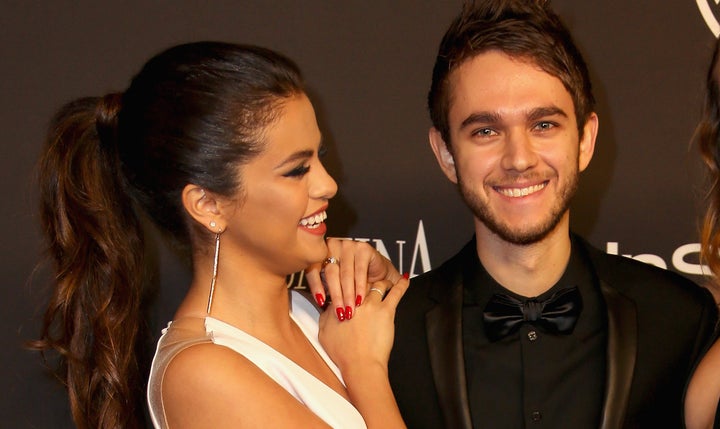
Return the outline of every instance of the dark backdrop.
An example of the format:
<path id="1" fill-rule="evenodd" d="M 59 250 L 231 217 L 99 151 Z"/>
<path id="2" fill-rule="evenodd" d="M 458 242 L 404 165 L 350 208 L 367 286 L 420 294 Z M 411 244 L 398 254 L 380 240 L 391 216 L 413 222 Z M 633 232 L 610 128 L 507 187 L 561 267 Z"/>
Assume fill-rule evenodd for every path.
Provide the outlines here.
<path id="1" fill-rule="evenodd" d="M 1 427 L 71 427 L 66 399 L 61 387 L 44 370 L 37 355 L 22 349 L 22 342 L 37 334 L 48 269 L 37 265 L 41 246 L 36 210 L 37 191 L 32 174 L 50 115 L 66 100 L 123 89 L 144 61 L 164 47 L 182 42 L 210 39 L 259 44 L 276 49 L 294 58 L 305 72 L 330 151 L 326 161 L 341 188 L 329 211 L 330 235 L 370 240 L 404 270 L 416 274 L 437 265 L 455 252 L 471 235 L 471 219 L 454 190 L 438 169 L 425 138 L 429 123 L 425 102 L 435 51 L 446 26 L 459 9 L 460 0 L 332 1 L 317 0 L 213 1 L 67 1 L 39 2 L 4 0 L 0 8 L 1 120 L 3 133 L 1 149 L 2 278 L 0 324 L 3 328 L 0 367 L 4 387 L 0 402 Z M 599 105 L 600 131 L 595 155 L 572 208 L 572 226 L 598 247 L 661 265 L 702 282 L 697 259 L 697 222 L 702 200 L 703 183 L 698 155 L 689 145 L 701 109 L 703 78 L 717 29 L 718 8 L 712 0 L 662 2 L 647 0 L 608 3 L 604 0 L 554 0 L 554 4 L 572 30 L 590 66 Z M 159 247 L 158 290 L 151 312 L 155 333 L 167 319 L 186 287 L 188 274 L 163 247 Z"/>

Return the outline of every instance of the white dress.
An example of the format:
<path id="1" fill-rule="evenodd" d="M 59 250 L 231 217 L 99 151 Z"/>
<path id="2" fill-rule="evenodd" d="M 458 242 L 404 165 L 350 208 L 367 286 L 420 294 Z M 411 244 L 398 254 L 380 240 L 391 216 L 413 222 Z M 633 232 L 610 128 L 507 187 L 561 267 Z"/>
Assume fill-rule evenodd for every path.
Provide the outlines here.
<path id="1" fill-rule="evenodd" d="M 353 429 L 367 429 L 363 419 L 351 403 L 317 378 L 268 345 L 239 329 L 211 317 L 203 318 L 182 318 L 169 323 L 159 341 L 152 365 L 148 385 L 148 401 L 151 417 L 155 428 L 164 429 L 168 428 L 164 411 L 162 396 L 162 382 L 165 371 L 170 361 L 181 351 L 193 345 L 205 343 L 212 343 L 230 348 L 248 359 L 329 425 L 334 428 Z M 315 307 L 299 293 L 291 291 L 291 316 L 313 346 L 343 384 L 344 382 L 338 369 L 320 345 L 318 339 L 318 322 L 319 314 Z"/>

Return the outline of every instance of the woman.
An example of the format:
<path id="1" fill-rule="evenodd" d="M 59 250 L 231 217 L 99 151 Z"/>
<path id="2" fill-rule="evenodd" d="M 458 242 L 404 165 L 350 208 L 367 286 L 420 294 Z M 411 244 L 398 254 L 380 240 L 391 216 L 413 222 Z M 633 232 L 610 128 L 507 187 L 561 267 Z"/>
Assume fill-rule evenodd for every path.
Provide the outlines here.
<path id="1" fill-rule="evenodd" d="M 704 219 L 701 237 L 701 256 L 704 263 L 708 265 L 714 276 L 713 281 L 708 287 L 715 297 L 716 301 L 720 301 L 720 285 L 717 281 L 720 270 L 720 40 L 716 44 L 706 81 L 706 92 L 703 116 L 696 133 L 696 138 L 710 177 L 710 188 L 707 195 L 708 206 Z M 720 415 L 717 411 L 720 400 L 720 341 L 716 341 L 703 358 L 694 373 L 689 384 L 685 401 L 685 420 L 688 429 L 720 428 Z"/>
<path id="2" fill-rule="evenodd" d="M 332 250 L 370 263 L 369 271 L 358 275 L 358 292 L 339 281 L 341 276 L 324 240 L 326 208 L 338 188 L 320 162 L 321 136 L 297 66 L 283 55 L 258 47 L 205 42 L 176 46 L 156 56 L 146 64 L 124 93 L 78 100 L 65 106 L 54 119 L 41 164 L 42 222 L 56 270 L 56 285 L 38 348 L 58 350 L 67 365 L 66 377 L 74 419 L 78 427 L 139 427 L 137 391 L 142 384 L 135 356 L 144 275 L 143 244 L 140 216 L 149 216 L 175 244 L 189 253 L 193 266 L 191 285 L 158 345 L 147 390 L 152 421 L 157 428 L 236 427 L 404 427 L 388 384 L 386 365 L 392 340 L 394 310 L 408 283 L 398 275 L 385 259 L 365 248 L 333 241 Z M 330 265 L 326 273 L 336 311 L 321 314 L 297 292 L 287 292 L 285 276 L 313 265 L 310 275 L 319 302 L 326 298 L 319 288 L 318 264 L 324 260 Z M 365 294 L 364 279 L 378 282 Z M 364 303 L 352 312 L 355 300 Z"/>

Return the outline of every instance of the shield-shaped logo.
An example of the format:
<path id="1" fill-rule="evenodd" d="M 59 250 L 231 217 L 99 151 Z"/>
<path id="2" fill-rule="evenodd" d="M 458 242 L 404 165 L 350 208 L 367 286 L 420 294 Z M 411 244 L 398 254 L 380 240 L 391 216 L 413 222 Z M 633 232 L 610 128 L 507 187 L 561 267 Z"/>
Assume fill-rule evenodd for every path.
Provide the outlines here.
<path id="1" fill-rule="evenodd" d="M 697 5 L 708 27 L 713 33 L 717 38 L 720 34 L 720 25 L 718 17 L 720 16 L 720 11 L 717 4 L 720 4 L 720 0 L 696 0 Z"/>

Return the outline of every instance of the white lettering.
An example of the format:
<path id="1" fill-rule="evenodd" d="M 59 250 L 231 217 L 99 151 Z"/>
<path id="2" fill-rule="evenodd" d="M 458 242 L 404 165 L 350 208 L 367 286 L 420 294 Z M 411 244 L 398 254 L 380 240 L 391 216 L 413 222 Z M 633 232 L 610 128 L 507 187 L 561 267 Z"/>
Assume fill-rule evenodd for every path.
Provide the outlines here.
<path id="1" fill-rule="evenodd" d="M 711 275 L 709 267 L 703 264 L 693 264 L 686 261 L 685 258 L 688 254 L 700 253 L 701 249 L 700 243 L 689 243 L 691 244 L 686 244 L 676 249 L 672 256 L 672 263 L 675 268 L 684 273 L 699 275 Z"/>
<path id="2" fill-rule="evenodd" d="M 403 274 L 403 260 L 404 260 L 403 256 L 403 252 L 404 244 L 407 242 L 403 240 L 396 240 L 396 244 L 398 245 L 398 271 Z"/>
<path id="3" fill-rule="evenodd" d="M 418 227 L 411 265 L 409 273 L 411 277 L 428 271 L 432 268 L 429 254 L 429 250 L 424 229 L 423 221 L 419 219 Z M 404 272 L 404 246 L 407 240 L 395 240 L 397 247 L 397 258 L 393 259 L 390 254 L 382 239 L 359 238 L 343 237 L 333 237 L 342 240 L 351 240 L 368 243 L 372 242 L 379 253 L 393 262 L 400 273 Z M 415 273 L 415 269 L 418 258 L 419 254 L 422 271 L 419 273 Z"/>
<path id="4" fill-rule="evenodd" d="M 606 246 L 606 251 L 608 254 L 617 255 L 619 254 L 619 244 L 616 242 L 608 242 Z M 626 257 L 631 258 L 631 255 L 627 254 L 623 254 L 622 256 Z"/>
<path id="5" fill-rule="evenodd" d="M 640 254 L 632 257 L 632 259 L 638 260 L 638 261 L 654 265 L 660 268 L 667 269 L 667 265 L 663 259 L 660 256 L 652 254 Z"/>
<path id="6" fill-rule="evenodd" d="M 618 252 L 619 246 L 617 242 L 607 242 L 606 249 L 606 253 L 613 255 L 618 255 Z"/>
<path id="7" fill-rule="evenodd" d="M 382 240 L 380 239 L 374 239 L 372 240 L 375 244 L 375 247 L 378 252 L 385 257 L 389 259 L 391 259 L 389 255 L 389 253 Z"/>
<path id="8" fill-rule="evenodd" d="M 291 274 L 288 278 L 287 276 L 286 284 L 288 288 L 299 289 L 305 289 L 306 287 L 307 286 L 303 285 L 304 275 L 305 271 L 304 270 L 297 273 Z M 296 274 L 298 276 L 298 280 L 296 283 L 295 280 Z"/>
<path id="9" fill-rule="evenodd" d="M 690 243 L 678 247 L 673 253 L 671 261 L 674 268 L 681 273 L 696 275 L 711 275 L 710 268 L 706 265 L 697 263 L 693 263 L 686 261 L 686 257 L 691 254 L 695 254 L 700 253 L 701 248 L 699 243 Z M 622 254 L 622 256 L 630 258 L 662 268 L 667 270 L 668 266 L 663 258 L 657 255 L 656 254 L 639 254 L 634 256 L 629 254 Z M 616 242 L 607 242 L 606 251 L 608 254 L 619 255 L 619 244 Z"/>
<path id="10" fill-rule="evenodd" d="M 412 277 L 416 276 L 415 271 L 415 267 L 418 251 L 420 252 L 421 261 L 423 268 L 423 273 L 429 271 L 431 267 L 428 248 L 422 220 L 420 220 L 419 223 L 418 228 L 411 266 L 409 273 L 411 278 Z"/>

